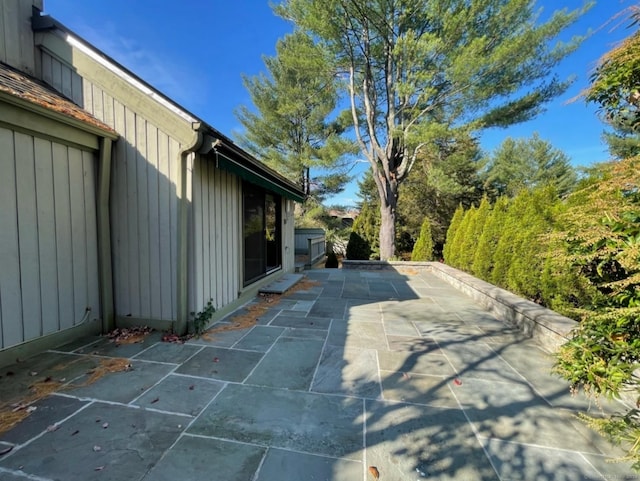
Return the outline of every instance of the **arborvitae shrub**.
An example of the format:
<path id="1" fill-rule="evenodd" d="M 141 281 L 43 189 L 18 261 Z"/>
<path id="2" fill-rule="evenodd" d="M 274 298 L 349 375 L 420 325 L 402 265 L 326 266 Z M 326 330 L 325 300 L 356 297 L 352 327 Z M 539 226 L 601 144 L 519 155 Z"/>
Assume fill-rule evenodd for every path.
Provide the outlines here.
<path id="1" fill-rule="evenodd" d="M 479 279 L 490 280 L 495 260 L 494 258 L 497 245 L 502 235 L 502 231 L 506 214 L 508 209 L 509 201 L 507 197 L 501 197 L 495 203 L 492 209 L 488 212 L 484 227 L 478 241 L 475 251 L 471 270 Z"/>
<path id="2" fill-rule="evenodd" d="M 346 256 L 348 260 L 369 260 L 371 253 L 371 248 L 368 242 L 355 232 L 352 231 L 349 239 L 346 251 Z"/>
<path id="3" fill-rule="evenodd" d="M 445 244 L 443 248 L 443 254 L 445 262 L 451 266 L 455 266 L 457 252 L 454 251 L 454 247 L 456 239 L 460 231 L 460 225 L 464 216 L 465 212 L 461 204 L 456 210 L 453 216 L 446 234 Z"/>
<path id="4" fill-rule="evenodd" d="M 433 242 L 431 228 L 431 224 L 428 218 L 425 218 L 421 226 L 420 234 L 414 246 L 411 257 L 411 261 L 429 261 L 433 260 Z"/>
<path id="5" fill-rule="evenodd" d="M 454 266 L 459 269 L 466 271 L 468 271 L 471 263 L 468 250 L 473 248 L 473 243 L 471 239 L 474 228 L 477 210 L 473 205 L 469 210 L 466 211 L 459 228 L 458 234 L 455 236 L 453 249 L 456 254 L 455 255 L 456 262 Z"/>

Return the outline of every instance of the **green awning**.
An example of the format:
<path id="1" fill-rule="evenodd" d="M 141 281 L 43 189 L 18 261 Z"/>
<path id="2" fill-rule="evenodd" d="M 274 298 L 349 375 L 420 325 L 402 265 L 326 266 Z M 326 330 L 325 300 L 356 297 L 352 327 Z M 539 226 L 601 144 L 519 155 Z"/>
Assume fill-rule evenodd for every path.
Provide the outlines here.
<path id="1" fill-rule="evenodd" d="M 232 159 L 223 153 L 216 150 L 215 153 L 217 167 L 238 176 L 244 180 L 276 193 L 286 198 L 299 202 L 304 202 L 304 197 L 301 193 L 290 187 L 284 182 L 274 179 L 270 179 L 266 176 Z"/>

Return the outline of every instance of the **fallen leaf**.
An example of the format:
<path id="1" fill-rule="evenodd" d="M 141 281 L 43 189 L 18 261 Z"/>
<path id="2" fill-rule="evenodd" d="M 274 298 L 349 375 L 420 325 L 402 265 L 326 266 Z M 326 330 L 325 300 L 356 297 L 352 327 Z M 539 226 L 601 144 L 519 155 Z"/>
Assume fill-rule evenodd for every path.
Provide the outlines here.
<path id="1" fill-rule="evenodd" d="M 31 371 L 30 374 L 31 377 L 39 375 L 37 374 L 39 373 L 35 371 Z"/>
<path id="2" fill-rule="evenodd" d="M 192 386 L 189 386 L 189 390 L 194 390 L 195 386 L 194 385 L 190 385 Z"/>
<path id="3" fill-rule="evenodd" d="M 157 401 L 159 401 L 159 397 L 157 397 L 150 402 L 152 404 L 159 402 Z"/>
<path id="4" fill-rule="evenodd" d="M 219 358 L 217 357 L 216 356 L 213 360 L 213 362 L 217 363 L 218 361 L 219 363 Z"/>
<path id="5" fill-rule="evenodd" d="M 43 382 L 47 383 L 52 381 L 52 378 L 49 376 L 45 378 Z"/>
<path id="6" fill-rule="evenodd" d="M 378 470 L 377 467 L 373 466 L 369 466 L 369 471 L 373 477 L 376 480 L 380 478 L 380 475 Z"/>
<path id="7" fill-rule="evenodd" d="M 46 430 L 48 432 L 53 432 L 59 429 L 59 425 L 55 424 L 48 426 Z"/>
<path id="8" fill-rule="evenodd" d="M 102 451 L 101 450 L 102 448 L 98 445 L 94 445 L 93 447 L 93 451 L 96 452 Z"/>
<path id="9" fill-rule="evenodd" d="M 95 468 L 94 467 L 94 471 L 100 471 L 104 470 L 105 466 L 103 465 L 104 466 L 99 466 Z"/>
<path id="10" fill-rule="evenodd" d="M 106 422 L 102 424 L 102 428 L 105 429 L 109 427 L 109 423 L 107 422 Z"/>
<path id="11" fill-rule="evenodd" d="M 454 381 L 454 383 L 457 387 L 458 386 L 462 385 L 462 381 L 460 379 L 456 378 Z"/>
<path id="12" fill-rule="evenodd" d="M 37 410 L 37 407 L 35 406 L 30 406 L 25 410 L 29 413 L 33 412 Z"/>
<path id="13" fill-rule="evenodd" d="M 71 433 L 71 436 L 75 436 L 75 435 L 79 434 L 79 430 L 75 430 L 75 431 Z"/>
<path id="14" fill-rule="evenodd" d="M 13 447 L 14 446 L 9 446 L 5 448 L 0 450 L 0 456 L 4 455 L 12 451 Z"/>

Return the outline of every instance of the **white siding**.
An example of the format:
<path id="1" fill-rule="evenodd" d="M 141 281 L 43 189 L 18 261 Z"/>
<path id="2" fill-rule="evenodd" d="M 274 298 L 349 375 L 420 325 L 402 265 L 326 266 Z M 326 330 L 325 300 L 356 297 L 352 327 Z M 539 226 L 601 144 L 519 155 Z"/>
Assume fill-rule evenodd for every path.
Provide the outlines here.
<path id="1" fill-rule="evenodd" d="M 203 160 L 199 157 L 195 160 L 193 180 L 192 241 L 191 277 L 192 281 L 191 311 L 199 311 L 211 298 L 216 309 L 223 307 L 237 298 L 241 283 L 239 273 L 241 269 L 241 239 L 240 234 L 241 198 L 241 184 L 236 176 L 215 168 L 214 162 Z"/>
<path id="2" fill-rule="evenodd" d="M 93 154 L 0 127 L 0 152 L 7 154 L 0 156 L 0 242 L 0 348 L 5 348 L 76 325 L 84 317 L 86 309 L 91 308 L 91 318 L 98 317 L 100 312 L 98 282 L 96 216 L 96 179 L 95 160 Z"/>

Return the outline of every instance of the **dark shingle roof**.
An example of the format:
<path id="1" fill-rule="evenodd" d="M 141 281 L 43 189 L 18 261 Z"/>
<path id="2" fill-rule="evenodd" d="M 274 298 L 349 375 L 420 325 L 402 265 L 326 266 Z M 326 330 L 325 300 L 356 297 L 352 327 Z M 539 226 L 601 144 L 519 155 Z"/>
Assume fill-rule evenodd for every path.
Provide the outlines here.
<path id="1" fill-rule="evenodd" d="M 100 129 L 112 133 L 116 133 L 113 129 L 44 83 L 1 62 L 0 63 L 0 91 L 4 92 L 50 110 L 67 116 Z"/>

